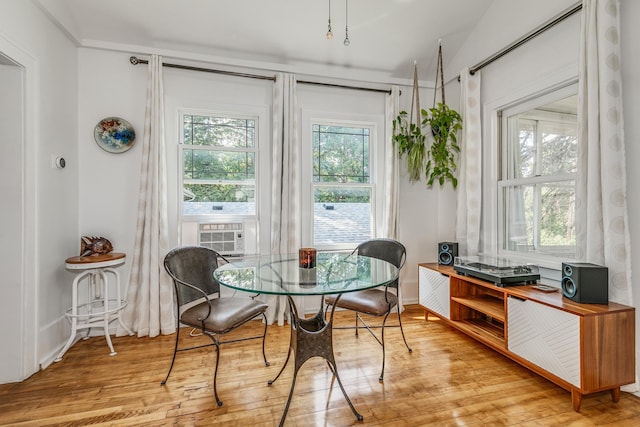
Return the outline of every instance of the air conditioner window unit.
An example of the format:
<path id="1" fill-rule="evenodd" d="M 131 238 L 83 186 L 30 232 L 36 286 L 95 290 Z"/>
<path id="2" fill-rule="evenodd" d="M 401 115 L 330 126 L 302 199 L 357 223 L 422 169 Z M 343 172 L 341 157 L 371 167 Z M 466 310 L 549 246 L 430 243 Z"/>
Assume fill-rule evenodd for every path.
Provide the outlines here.
<path id="1" fill-rule="evenodd" d="M 204 223 L 199 225 L 198 237 L 200 246 L 207 247 L 214 250 L 222 255 L 229 256 L 239 256 L 244 255 L 244 230 L 243 223 Z"/>

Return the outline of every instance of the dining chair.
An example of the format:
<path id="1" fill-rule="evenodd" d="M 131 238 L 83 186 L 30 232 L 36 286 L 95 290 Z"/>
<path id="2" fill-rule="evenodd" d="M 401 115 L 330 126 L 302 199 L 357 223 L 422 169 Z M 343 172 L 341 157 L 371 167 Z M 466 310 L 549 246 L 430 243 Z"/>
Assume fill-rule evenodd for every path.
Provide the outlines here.
<path id="1" fill-rule="evenodd" d="M 177 329 L 173 356 L 167 376 L 160 384 L 165 385 L 171 373 L 178 352 L 210 346 L 216 346 L 216 359 L 213 382 L 214 394 L 218 406 L 224 405 L 217 394 L 217 374 L 220 357 L 220 345 L 253 339 L 262 338 L 262 351 L 265 365 L 269 366 L 265 352 L 265 340 L 267 328 L 266 314 L 267 304 L 251 297 L 220 297 L 220 286 L 213 276 L 214 270 L 218 268 L 219 259 L 229 262 L 214 250 L 205 247 L 187 246 L 173 249 L 165 256 L 164 267 L 173 280 L 175 293 Z M 264 321 L 264 331 L 262 335 L 220 341 L 221 336 L 233 331 L 261 314 Z M 179 348 L 180 323 L 193 328 L 192 334 L 205 335 L 211 339 L 212 343 Z"/>
<path id="2" fill-rule="evenodd" d="M 411 354 L 412 350 L 408 344 L 402 326 L 400 310 L 396 310 L 398 314 L 398 325 L 386 325 L 387 318 L 393 309 L 398 306 L 399 280 L 398 278 L 380 288 L 344 293 L 338 299 L 336 295 L 329 295 L 325 297 L 326 309 L 335 303 L 335 307 L 355 311 L 355 326 L 334 327 L 334 329 L 354 329 L 357 337 L 359 329 L 364 328 L 370 333 L 382 347 L 383 358 L 382 363 L 382 368 L 379 378 L 380 383 L 384 380 L 385 358 L 385 327 L 399 327 L 406 347 Z M 349 256 L 356 254 L 379 259 L 389 262 L 401 270 L 406 260 L 406 247 L 401 243 L 393 239 L 377 238 L 360 243 Z M 384 316 L 382 324 L 378 326 L 368 325 L 360 314 L 379 317 Z M 373 328 L 381 328 L 380 338 L 374 333 Z"/>

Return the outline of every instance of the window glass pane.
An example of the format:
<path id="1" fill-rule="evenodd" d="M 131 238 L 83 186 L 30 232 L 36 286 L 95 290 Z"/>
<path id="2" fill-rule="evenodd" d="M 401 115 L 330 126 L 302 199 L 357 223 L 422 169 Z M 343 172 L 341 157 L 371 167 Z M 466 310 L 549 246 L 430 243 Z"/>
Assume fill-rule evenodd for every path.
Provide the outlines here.
<path id="1" fill-rule="evenodd" d="M 234 147 L 241 148 L 254 147 L 255 135 L 255 119 L 238 119 L 223 117 L 201 116 L 185 116 L 183 122 L 184 144 L 191 145 L 201 145 L 225 147 Z"/>
<path id="2" fill-rule="evenodd" d="M 314 245 L 345 243 L 359 243 L 371 237 L 371 187 L 331 186 L 317 185 L 314 190 L 314 213 L 313 217 Z"/>
<path id="3" fill-rule="evenodd" d="M 183 139 L 182 151 L 183 173 L 182 179 L 183 197 L 183 215 L 254 215 L 256 211 L 255 199 L 256 151 L 256 119 L 198 115 L 183 115 Z"/>
<path id="4" fill-rule="evenodd" d="M 576 172 L 577 157 L 577 128 L 575 124 L 567 123 L 557 123 L 543 122 L 541 125 L 542 136 L 541 137 L 541 156 L 540 175 L 548 175 L 564 173 L 572 173 Z"/>
<path id="5" fill-rule="evenodd" d="M 576 237 L 575 232 L 575 181 L 570 180 L 562 182 L 514 186 L 506 187 L 503 194 L 505 202 L 505 249 L 520 252 L 530 252 L 567 257 L 575 256 Z"/>
<path id="6" fill-rule="evenodd" d="M 571 246 L 571 253 L 575 254 L 574 248 L 576 243 L 575 226 L 575 181 L 569 181 L 561 183 L 541 185 L 540 238 L 539 246 L 546 251 L 551 251 L 555 254 L 559 254 L 569 249 L 565 248 Z"/>
<path id="7" fill-rule="evenodd" d="M 510 127 L 514 127 L 517 137 L 512 140 L 518 143 L 517 148 L 509 149 L 509 164 L 510 176 L 517 178 L 535 176 L 535 167 L 536 149 L 535 142 L 536 126 L 535 122 L 520 119 L 516 116 L 511 116 L 509 120 Z"/>
<path id="8" fill-rule="evenodd" d="M 369 128 L 346 127 L 323 125 L 313 125 L 312 129 L 313 135 L 313 182 L 370 183 L 370 168 L 369 163 L 370 141 Z"/>
<path id="9" fill-rule="evenodd" d="M 255 175 L 255 152 L 241 152 L 219 151 L 185 149 L 183 151 L 183 156 L 184 162 L 183 167 L 184 179 L 232 180 L 253 180 Z"/>
<path id="10" fill-rule="evenodd" d="M 183 200 L 183 211 L 184 215 L 250 215 L 255 214 L 255 185 L 251 184 L 215 184 L 193 183 L 184 183 Z"/>
<path id="11" fill-rule="evenodd" d="M 509 116 L 507 120 L 507 132 L 508 138 L 507 153 L 507 174 L 505 178 L 511 179 L 576 172 L 577 146 L 577 133 L 576 96 L 571 97 L 515 115 Z"/>

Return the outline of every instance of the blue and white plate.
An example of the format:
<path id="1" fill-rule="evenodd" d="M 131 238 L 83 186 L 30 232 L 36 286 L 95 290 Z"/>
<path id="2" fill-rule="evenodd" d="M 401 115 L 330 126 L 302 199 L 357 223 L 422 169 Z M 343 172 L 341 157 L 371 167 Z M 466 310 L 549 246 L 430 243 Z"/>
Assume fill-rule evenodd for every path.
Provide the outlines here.
<path id="1" fill-rule="evenodd" d="M 134 145 L 135 139 L 135 132 L 132 125 L 127 121 L 118 117 L 109 117 L 102 120 L 95 126 L 94 133 L 94 137 L 97 144 L 104 150 L 110 153 L 121 153 L 127 151 Z"/>

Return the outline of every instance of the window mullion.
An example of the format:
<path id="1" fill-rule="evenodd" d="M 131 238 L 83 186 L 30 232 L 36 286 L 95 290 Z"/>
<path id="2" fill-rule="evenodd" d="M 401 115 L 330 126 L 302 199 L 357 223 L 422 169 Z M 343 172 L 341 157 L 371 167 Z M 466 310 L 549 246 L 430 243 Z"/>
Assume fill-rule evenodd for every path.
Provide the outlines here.
<path id="1" fill-rule="evenodd" d="M 534 175 L 539 177 L 542 173 L 542 132 L 542 127 L 540 121 L 535 121 L 535 132 L 534 136 L 535 156 L 535 162 Z"/>
<path id="2" fill-rule="evenodd" d="M 531 185 L 545 183 L 557 183 L 561 182 L 574 181 L 576 178 L 576 173 L 569 173 L 565 174 L 559 174 L 540 176 L 531 177 L 527 178 L 507 179 L 498 181 L 498 187 L 501 188 L 512 186 L 527 185 Z"/>
<path id="3" fill-rule="evenodd" d="M 533 204 L 534 202 L 533 211 L 533 228 L 532 232 L 533 236 L 532 241 L 534 250 L 538 250 L 540 246 L 540 235 L 541 231 L 540 227 L 541 223 L 541 184 L 536 184 L 533 188 Z"/>

